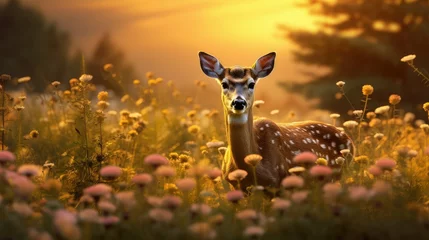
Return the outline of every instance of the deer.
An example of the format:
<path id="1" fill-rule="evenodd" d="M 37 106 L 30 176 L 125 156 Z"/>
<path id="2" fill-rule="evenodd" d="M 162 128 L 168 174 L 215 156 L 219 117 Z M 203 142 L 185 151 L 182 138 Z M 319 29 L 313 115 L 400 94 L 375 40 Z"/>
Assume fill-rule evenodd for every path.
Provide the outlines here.
<path id="1" fill-rule="evenodd" d="M 243 179 L 238 187 L 237 182 L 227 179 L 235 189 L 245 191 L 253 185 L 253 172 L 250 166 L 243 159 L 250 154 L 257 154 L 263 157 L 256 167 L 255 172 L 258 185 L 265 187 L 279 187 L 282 179 L 289 175 L 288 169 L 294 166 L 293 159 L 296 155 L 305 152 L 313 152 L 317 157 L 326 158 L 329 167 L 340 168 L 335 159 L 342 157 L 341 150 L 348 149 L 352 155 L 354 151 L 354 146 L 351 138 L 335 126 L 317 121 L 308 121 L 288 123 L 276 123 L 266 118 L 259 118 L 254 121 L 252 110 L 255 86 L 263 78 L 267 77 L 273 71 L 276 55 L 274 51 L 261 57 L 250 67 L 237 66 L 225 68 L 216 57 L 204 52 L 199 52 L 200 65 L 203 73 L 209 77 L 214 78 L 221 87 L 221 97 L 224 115 L 227 142 L 228 146 L 221 167 L 224 177 L 236 169 L 241 169 L 248 172 L 247 178 Z"/>

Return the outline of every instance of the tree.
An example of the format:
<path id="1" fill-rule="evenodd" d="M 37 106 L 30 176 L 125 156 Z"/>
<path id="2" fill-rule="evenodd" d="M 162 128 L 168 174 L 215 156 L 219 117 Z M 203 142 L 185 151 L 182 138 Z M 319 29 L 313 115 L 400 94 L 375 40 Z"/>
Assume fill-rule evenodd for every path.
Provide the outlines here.
<path id="1" fill-rule="evenodd" d="M 387 100 L 390 94 L 395 93 L 402 96 L 401 108 L 419 113 L 423 116 L 421 104 L 429 100 L 428 93 L 429 89 L 420 82 L 418 76 L 404 63 L 399 60 L 404 56 L 415 52 L 418 56 L 415 61 L 416 65 L 427 63 L 429 59 L 429 54 L 427 54 L 429 37 L 429 2 L 425 0 L 338 0 L 334 2 L 326 0 L 309 0 L 302 6 L 307 8 L 315 14 L 324 18 L 320 23 L 320 30 L 315 33 L 303 30 L 295 30 L 285 26 L 280 27 L 287 34 L 285 35 L 300 47 L 293 54 L 297 61 L 307 64 L 329 67 L 328 73 L 320 75 L 312 75 L 310 83 L 298 84 L 281 83 L 287 90 L 302 92 L 309 98 L 321 98 L 320 107 L 333 111 L 347 111 L 350 107 L 347 101 L 339 101 L 334 97 L 338 89 L 334 84 L 338 81 L 346 81 L 346 94 L 352 99 L 360 99 L 362 85 L 367 84 L 373 85 L 375 89 L 370 106 L 372 108 L 387 104 Z M 363 107 L 355 100 L 354 105 L 358 110 Z"/>
<path id="2" fill-rule="evenodd" d="M 135 77 L 135 72 L 133 68 L 130 64 L 126 62 L 125 58 L 125 54 L 114 44 L 109 34 L 104 34 L 101 38 L 97 44 L 91 57 L 87 63 L 86 70 L 89 74 L 93 75 L 93 83 L 105 86 L 107 88 L 112 90 L 120 96 L 125 94 L 124 88 L 129 88 L 132 82 Z M 104 67 L 107 64 L 112 64 L 113 68 L 107 71 Z"/>
<path id="3" fill-rule="evenodd" d="M 31 85 L 35 91 L 43 91 L 47 84 L 53 81 L 63 79 L 71 74 L 68 70 L 68 54 L 70 47 L 70 40 L 68 34 L 57 29 L 56 25 L 47 22 L 41 13 L 36 10 L 24 6 L 17 0 L 9 0 L 6 4 L 0 7 L 0 29 L 2 29 L 0 41 L 0 73 L 6 73 L 16 77 L 30 76 L 32 78 Z"/>

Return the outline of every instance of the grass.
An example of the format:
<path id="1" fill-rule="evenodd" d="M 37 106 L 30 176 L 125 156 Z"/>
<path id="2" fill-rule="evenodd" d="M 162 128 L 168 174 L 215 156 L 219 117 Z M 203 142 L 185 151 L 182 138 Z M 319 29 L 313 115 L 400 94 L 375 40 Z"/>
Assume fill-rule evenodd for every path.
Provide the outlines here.
<path id="1" fill-rule="evenodd" d="M 424 239 L 429 233 L 428 191 L 429 179 L 429 151 L 428 144 L 429 126 L 413 119 L 412 114 L 400 116 L 393 111 L 401 106 L 397 96 L 394 103 L 373 112 L 366 107 L 358 118 L 344 117 L 348 122 L 342 127 L 356 141 L 356 157 L 344 152 L 341 178 L 334 182 L 329 176 L 315 177 L 308 172 L 311 166 L 277 189 L 268 189 L 279 193 L 276 199 L 269 198 L 257 187 L 246 197 L 236 191 L 219 175 L 224 150 L 225 132 L 220 109 L 203 109 L 192 97 L 183 97 L 174 84 L 148 73 L 146 81 L 133 81 L 139 97 L 134 98 L 129 95 L 116 99 L 106 92 L 97 92 L 91 81 L 91 76 L 85 75 L 66 84 L 52 83 L 44 94 L 25 94 L 25 90 L 12 94 L 7 91 L 11 78 L 2 74 L 2 117 L 4 121 L 1 138 L 4 151 L 0 153 L 0 197 L 1 239 L 239 239 L 243 238 L 264 239 Z M 204 92 L 205 84 L 197 81 L 197 91 Z M 370 99 L 370 92 L 365 95 L 365 107 Z M 317 164 L 324 165 L 326 160 L 318 159 Z M 336 113 L 332 122 L 339 124 Z"/>

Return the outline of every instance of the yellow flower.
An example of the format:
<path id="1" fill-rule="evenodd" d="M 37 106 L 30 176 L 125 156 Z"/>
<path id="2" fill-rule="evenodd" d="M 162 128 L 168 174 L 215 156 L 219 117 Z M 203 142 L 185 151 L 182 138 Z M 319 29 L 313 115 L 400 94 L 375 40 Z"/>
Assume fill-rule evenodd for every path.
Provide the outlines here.
<path id="1" fill-rule="evenodd" d="M 319 158 L 316 160 L 316 164 L 326 166 L 328 165 L 328 161 L 324 158 Z"/>
<path id="2" fill-rule="evenodd" d="M 200 127 L 196 125 L 193 125 L 188 128 L 188 132 L 192 134 L 198 134 L 200 131 Z"/>
<path id="3" fill-rule="evenodd" d="M 370 85 L 365 85 L 362 87 L 362 91 L 363 95 L 367 96 L 372 94 L 374 90 L 374 88 Z"/>
<path id="4" fill-rule="evenodd" d="M 128 133 L 129 136 L 133 138 L 134 137 L 138 135 L 138 132 L 135 130 L 130 130 Z"/>
<path id="5" fill-rule="evenodd" d="M 257 154 L 249 154 L 251 155 L 247 155 L 244 159 L 244 160 L 248 165 L 255 166 L 262 160 L 262 156 L 261 156 Z"/>
<path id="6" fill-rule="evenodd" d="M 365 164 L 369 163 L 369 158 L 367 156 L 363 155 L 359 156 L 358 156 L 354 158 L 354 161 L 357 163 L 361 164 Z"/>
<path id="7" fill-rule="evenodd" d="M 135 85 L 139 85 L 140 84 L 140 80 L 136 79 L 134 80 L 133 81 L 134 86 Z"/>
<path id="8" fill-rule="evenodd" d="M 104 91 L 100 91 L 102 92 L 99 92 L 97 97 L 99 101 L 107 101 L 108 99 L 108 92 Z"/>
<path id="9" fill-rule="evenodd" d="M 423 108 L 426 112 L 429 111 L 429 102 L 425 102 L 427 103 L 424 103 Z"/>
<path id="10" fill-rule="evenodd" d="M 391 94 L 393 95 L 390 95 L 389 99 L 389 103 L 393 105 L 397 105 L 401 100 L 401 97 L 400 96 L 396 94 Z"/>

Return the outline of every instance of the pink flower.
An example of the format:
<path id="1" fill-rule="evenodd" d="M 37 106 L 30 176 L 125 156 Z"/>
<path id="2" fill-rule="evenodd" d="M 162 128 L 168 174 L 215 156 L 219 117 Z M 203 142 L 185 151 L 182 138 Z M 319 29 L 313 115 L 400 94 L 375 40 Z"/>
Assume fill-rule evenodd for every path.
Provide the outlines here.
<path id="1" fill-rule="evenodd" d="M 207 215 L 209 215 L 210 214 L 212 210 L 211 207 L 205 204 L 192 204 L 190 208 L 190 212 L 194 214 Z"/>
<path id="2" fill-rule="evenodd" d="M 162 198 L 154 196 L 148 196 L 146 199 L 147 203 L 152 206 L 155 207 L 160 207 L 162 204 Z"/>
<path id="3" fill-rule="evenodd" d="M 183 178 L 185 179 L 180 179 L 176 181 L 176 185 L 179 190 L 186 192 L 192 191 L 195 187 L 196 186 L 196 182 L 195 179 L 191 178 Z"/>
<path id="4" fill-rule="evenodd" d="M 304 179 L 301 177 L 294 175 L 286 177 L 282 180 L 281 184 L 285 189 L 298 188 L 302 188 L 304 185 Z"/>
<path id="5" fill-rule="evenodd" d="M 95 209 L 84 209 L 78 213 L 79 218 L 81 221 L 95 223 L 99 223 L 100 221 L 98 213 Z"/>
<path id="6" fill-rule="evenodd" d="M 23 175 L 29 178 L 36 176 L 38 176 L 41 172 L 42 168 L 40 166 L 32 164 L 24 164 L 19 167 L 17 172 L 21 175 Z"/>
<path id="7" fill-rule="evenodd" d="M 110 202 L 106 200 L 103 200 L 98 202 L 98 208 L 105 214 L 103 215 L 108 215 L 114 213 L 116 210 L 116 206 Z"/>
<path id="8" fill-rule="evenodd" d="M 21 197 L 24 198 L 29 198 L 36 188 L 36 185 L 30 180 L 26 177 L 21 176 L 17 175 L 19 176 L 14 177 L 9 180 L 10 184 L 14 187 L 14 191 L 16 195 Z"/>
<path id="9" fill-rule="evenodd" d="M 152 182 L 153 178 L 150 174 L 142 173 L 144 174 L 139 174 L 135 175 L 132 179 L 132 182 L 141 188 L 143 188 Z"/>
<path id="10" fill-rule="evenodd" d="M 336 183 L 328 183 L 323 186 L 324 196 L 327 201 L 331 201 L 335 199 L 342 191 L 342 188 L 340 184 Z"/>
<path id="11" fill-rule="evenodd" d="M 375 165 L 373 165 L 368 168 L 368 172 L 374 176 L 380 176 L 383 172 L 381 168 Z"/>
<path id="12" fill-rule="evenodd" d="M 265 231 L 262 227 L 258 226 L 249 226 L 244 230 L 243 235 L 246 237 L 254 238 L 256 239 L 264 235 Z"/>
<path id="13" fill-rule="evenodd" d="M 301 203 L 306 200 L 309 193 L 308 191 L 297 191 L 299 192 L 294 192 L 291 196 L 291 200 L 296 203 Z"/>
<path id="14" fill-rule="evenodd" d="M 313 166 L 310 170 L 310 175 L 317 178 L 322 178 L 322 179 L 331 175 L 332 173 L 332 169 L 329 167 L 321 165 L 315 165 L 317 166 Z"/>
<path id="15" fill-rule="evenodd" d="M 182 203 L 182 199 L 176 196 L 165 196 L 162 198 L 161 205 L 162 206 L 169 209 L 173 211 L 174 210 L 178 208 Z"/>
<path id="16" fill-rule="evenodd" d="M 207 176 L 212 180 L 214 180 L 222 175 L 222 171 L 218 168 L 214 168 L 207 171 Z"/>
<path id="17" fill-rule="evenodd" d="M 94 198 L 94 200 L 98 201 L 100 197 L 104 196 L 110 193 L 111 193 L 112 189 L 110 186 L 102 183 L 100 183 L 86 188 L 85 190 L 84 188 L 84 194 L 86 194 Z"/>
<path id="18" fill-rule="evenodd" d="M 369 192 L 368 191 L 365 187 L 361 186 L 356 186 L 352 187 L 349 187 L 349 198 L 353 201 L 367 200 L 369 196 Z"/>
<path id="19" fill-rule="evenodd" d="M 169 211 L 164 209 L 156 208 L 155 209 L 151 209 L 149 212 L 149 216 L 153 221 L 163 223 L 168 223 L 172 220 L 173 216 L 173 214 Z"/>
<path id="20" fill-rule="evenodd" d="M 395 169 L 396 163 L 394 160 L 387 158 L 383 158 L 378 160 L 377 160 L 375 164 L 378 167 L 383 170 L 393 170 L 394 167 Z"/>
<path id="21" fill-rule="evenodd" d="M 273 210 L 277 210 L 278 211 L 283 212 L 288 209 L 291 205 L 291 202 L 288 200 L 281 199 L 279 198 L 275 198 L 274 200 L 273 198 L 272 208 Z"/>
<path id="22" fill-rule="evenodd" d="M 176 175 L 176 171 L 175 168 L 168 166 L 161 166 L 156 169 L 154 174 L 157 176 L 161 177 L 165 177 L 167 178 L 172 177 Z"/>
<path id="23" fill-rule="evenodd" d="M 14 162 L 16 159 L 15 155 L 11 152 L 7 151 L 0 151 L 0 165 L 4 165 L 3 166 L 7 164 L 7 163 Z"/>
<path id="24" fill-rule="evenodd" d="M 244 193 L 240 190 L 235 190 L 228 192 L 226 195 L 226 199 L 231 202 L 234 203 L 238 203 L 238 201 L 244 198 Z"/>
<path id="25" fill-rule="evenodd" d="M 310 152 L 304 152 L 297 155 L 293 158 L 293 162 L 297 164 L 313 164 L 317 161 L 317 157 L 314 153 Z"/>
<path id="26" fill-rule="evenodd" d="M 245 170 L 237 169 L 233 171 L 228 174 L 228 179 L 232 181 L 240 181 L 244 179 L 248 174 Z"/>
<path id="27" fill-rule="evenodd" d="M 116 194 L 115 197 L 122 205 L 127 211 L 131 208 L 135 206 L 137 203 L 135 197 L 135 195 L 133 191 L 124 191 Z"/>
<path id="28" fill-rule="evenodd" d="M 114 166 L 104 166 L 100 171 L 100 173 L 101 177 L 102 177 L 109 180 L 113 180 L 117 178 L 122 174 L 122 170 L 120 167 Z"/>
<path id="29" fill-rule="evenodd" d="M 167 158 L 159 154 L 153 154 L 146 156 L 144 160 L 144 163 L 149 165 L 155 168 L 155 169 L 162 165 L 168 165 L 169 163 Z"/>
<path id="30" fill-rule="evenodd" d="M 118 217 L 116 216 L 107 216 L 105 217 L 101 217 L 100 220 L 101 224 L 102 224 L 107 228 L 112 226 L 116 224 L 120 221 Z"/>
<path id="31" fill-rule="evenodd" d="M 64 210 L 57 210 L 54 215 L 54 224 L 59 233 L 66 239 L 80 239 L 81 235 L 80 229 L 78 228 L 77 223 L 77 216 L 74 214 L 68 211 Z"/>
<path id="32" fill-rule="evenodd" d="M 255 210 L 251 209 L 246 209 L 241 211 L 237 213 L 236 214 L 236 218 L 243 221 L 254 221 L 258 219 L 258 214 Z"/>

